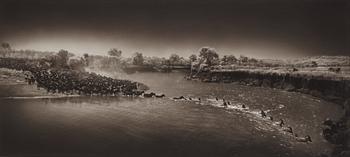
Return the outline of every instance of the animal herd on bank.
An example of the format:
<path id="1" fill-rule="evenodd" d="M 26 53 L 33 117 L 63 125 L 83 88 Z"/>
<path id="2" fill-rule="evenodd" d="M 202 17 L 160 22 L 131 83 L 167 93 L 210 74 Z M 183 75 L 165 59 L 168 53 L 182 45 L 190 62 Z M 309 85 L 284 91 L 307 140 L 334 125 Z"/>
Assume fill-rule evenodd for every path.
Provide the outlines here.
<path id="1" fill-rule="evenodd" d="M 109 77 L 104 76 L 94 73 L 88 73 L 88 72 L 65 69 L 44 68 L 27 62 L 21 59 L 5 59 L 1 58 L 0 67 L 12 69 L 21 71 L 25 71 L 25 80 L 30 84 L 36 84 L 38 88 L 43 88 L 47 90 L 47 92 L 54 93 L 68 94 L 91 95 L 110 95 L 108 96 L 124 95 L 131 96 L 129 95 L 137 96 L 143 94 L 143 91 L 138 90 L 139 83 L 127 80 L 114 79 Z"/>

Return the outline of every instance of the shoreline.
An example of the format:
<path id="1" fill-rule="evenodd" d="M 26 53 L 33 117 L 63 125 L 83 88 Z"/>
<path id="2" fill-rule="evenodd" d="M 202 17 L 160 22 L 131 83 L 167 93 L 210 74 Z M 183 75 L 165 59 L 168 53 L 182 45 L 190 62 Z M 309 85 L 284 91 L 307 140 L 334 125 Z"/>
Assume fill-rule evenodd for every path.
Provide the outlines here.
<path id="1" fill-rule="evenodd" d="M 302 75 L 298 73 L 288 72 L 290 73 L 281 73 L 266 71 L 235 70 L 210 70 L 208 71 L 199 73 L 195 76 L 189 76 L 188 79 L 191 80 L 199 79 L 203 82 L 232 83 L 249 86 L 265 87 L 270 88 L 280 89 L 286 91 L 293 92 L 297 92 L 314 96 L 330 102 L 345 106 L 344 104 L 350 97 L 350 79 L 330 79 L 326 77 L 322 77 L 309 75 Z"/>
<path id="2" fill-rule="evenodd" d="M 241 70 L 231 71 L 210 70 L 208 71 L 199 73 L 197 77 L 193 78 L 193 76 L 188 77 L 189 80 L 198 79 L 203 82 L 226 83 L 234 83 L 242 85 L 249 86 L 268 88 L 278 89 L 282 91 L 296 92 L 313 96 L 336 104 L 342 106 L 343 112 L 342 118 L 336 122 L 331 120 L 331 124 L 326 124 L 327 119 L 324 122 L 323 137 L 330 143 L 334 145 L 332 156 L 340 157 L 350 154 L 350 79 L 328 79 L 323 77 L 308 75 L 299 75 L 301 74 L 292 75 L 289 73 L 281 73 L 254 71 Z"/>

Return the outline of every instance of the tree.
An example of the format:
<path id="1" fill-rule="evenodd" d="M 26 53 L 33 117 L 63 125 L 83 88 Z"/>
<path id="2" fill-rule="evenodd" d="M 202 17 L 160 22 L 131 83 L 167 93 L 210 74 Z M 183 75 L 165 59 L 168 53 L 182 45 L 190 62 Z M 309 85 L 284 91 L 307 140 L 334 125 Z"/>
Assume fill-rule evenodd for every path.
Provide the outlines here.
<path id="1" fill-rule="evenodd" d="M 155 66 L 159 66 L 164 62 L 162 61 L 166 59 L 164 58 L 163 58 L 152 56 L 154 57 L 145 57 L 144 60 L 144 64 L 147 63 L 148 65 Z"/>
<path id="2" fill-rule="evenodd" d="M 169 58 L 170 64 L 175 65 L 173 64 L 178 64 L 180 60 L 180 56 L 176 54 L 171 54 L 171 56 Z"/>
<path id="3" fill-rule="evenodd" d="M 190 62 L 195 62 L 197 60 L 197 56 L 194 54 L 190 55 L 189 58 Z"/>
<path id="4" fill-rule="evenodd" d="M 84 59 L 86 59 L 90 56 L 89 55 L 88 53 L 84 53 L 83 55 Z"/>
<path id="5" fill-rule="evenodd" d="M 318 66 L 317 62 L 313 61 L 311 63 L 311 67 L 317 67 Z"/>
<path id="6" fill-rule="evenodd" d="M 6 43 L 1 43 L 1 47 L 6 50 L 11 50 L 11 48 L 10 44 L 5 42 Z"/>
<path id="7" fill-rule="evenodd" d="M 88 53 L 84 53 L 83 56 L 83 61 L 85 65 L 89 65 L 89 54 Z"/>
<path id="8" fill-rule="evenodd" d="M 144 59 L 143 54 L 138 52 L 136 52 L 135 54 L 134 52 L 133 59 L 133 64 L 136 65 L 143 65 Z"/>
<path id="9" fill-rule="evenodd" d="M 237 58 L 233 55 L 229 55 L 227 56 L 225 55 L 222 59 L 224 65 L 228 65 L 235 64 L 237 62 Z"/>
<path id="10" fill-rule="evenodd" d="M 62 67 L 64 67 L 68 65 L 67 62 L 68 64 L 69 56 L 69 52 L 67 50 L 63 50 L 63 49 L 61 50 L 57 53 L 58 59 L 57 61 L 59 66 Z"/>
<path id="11" fill-rule="evenodd" d="M 247 63 L 249 58 L 243 55 L 240 55 L 239 59 L 240 61 L 240 63 Z"/>
<path id="12" fill-rule="evenodd" d="M 82 60 L 74 59 L 70 59 L 69 62 L 69 67 L 74 70 L 76 70 L 83 71 L 84 67 L 84 61 Z"/>
<path id="13" fill-rule="evenodd" d="M 254 58 L 249 58 L 248 61 L 250 64 L 257 64 L 258 62 L 258 60 Z"/>
<path id="14" fill-rule="evenodd" d="M 180 57 L 179 59 L 179 63 L 177 64 L 183 65 L 187 65 L 191 63 L 187 62 L 190 60 L 186 60 L 184 57 Z"/>
<path id="15" fill-rule="evenodd" d="M 201 60 L 201 61 L 205 62 L 208 66 L 211 66 L 215 60 L 216 60 L 220 57 L 219 56 L 215 50 L 215 49 L 207 47 L 204 47 L 200 49 L 200 53 L 199 56 Z"/>
<path id="16" fill-rule="evenodd" d="M 115 48 L 113 48 L 108 51 L 108 55 L 115 57 L 120 58 L 122 54 L 122 51 Z"/>

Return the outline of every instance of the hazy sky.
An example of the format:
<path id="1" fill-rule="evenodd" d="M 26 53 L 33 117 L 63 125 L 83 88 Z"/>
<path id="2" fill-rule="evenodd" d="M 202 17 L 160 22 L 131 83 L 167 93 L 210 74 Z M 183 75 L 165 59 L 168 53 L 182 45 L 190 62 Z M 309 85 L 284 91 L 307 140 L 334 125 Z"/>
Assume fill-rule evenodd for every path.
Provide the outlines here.
<path id="1" fill-rule="evenodd" d="M 185 56 L 198 52 L 199 48 L 206 46 L 215 47 L 220 54 L 232 54 L 237 55 L 241 54 L 263 58 L 286 58 L 313 55 L 349 55 L 350 42 L 349 38 L 350 32 L 350 3 L 345 0 L 249 0 L 197 0 L 118 0 L 0 0 L 0 42 L 7 41 L 16 49 L 29 49 L 55 51 L 65 49 L 77 53 L 92 53 L 105 54 L 111 48 L 117 48 L 122 50 L 125 56 L 130 55 L 135 52 L 141 52 L 147 55 L 168 56 L 172 53 L 178 53 Z"/>

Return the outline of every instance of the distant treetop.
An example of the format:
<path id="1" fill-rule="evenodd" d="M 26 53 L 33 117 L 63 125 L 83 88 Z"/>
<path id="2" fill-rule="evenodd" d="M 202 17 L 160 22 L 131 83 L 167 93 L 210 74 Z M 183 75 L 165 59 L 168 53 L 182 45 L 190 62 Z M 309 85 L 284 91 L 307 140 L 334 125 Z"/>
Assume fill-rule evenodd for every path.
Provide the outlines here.
<path id="1" fill-rule="evenodd" d="M 11 50 L 11 47 L 9 43 L 3 42 L 2 44 L 1 42 L 1 47 L 4 49 Z"/>

